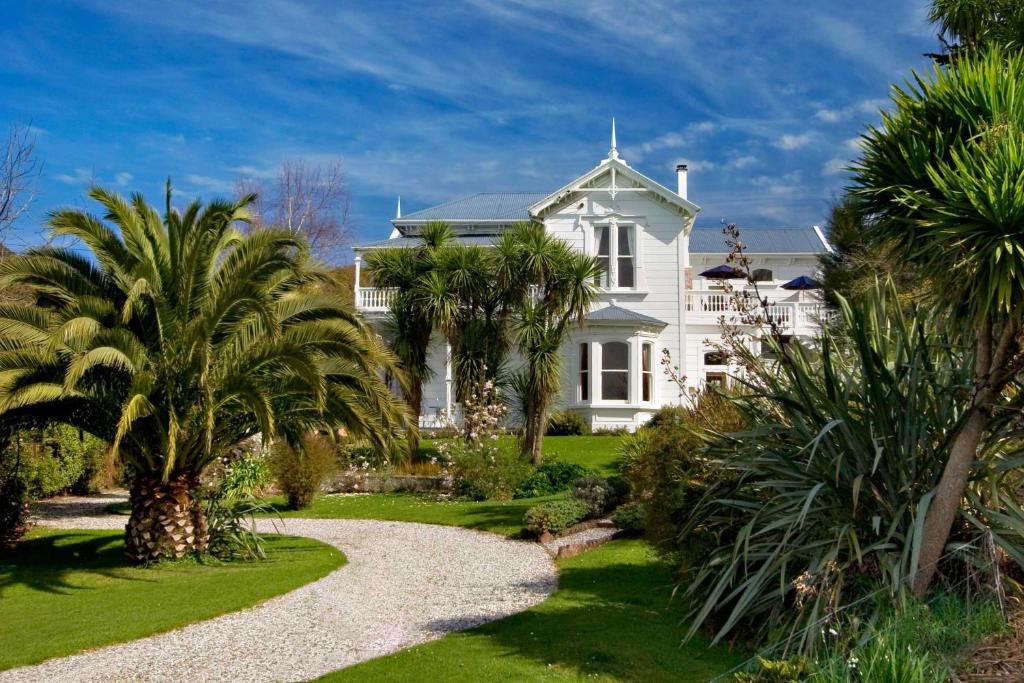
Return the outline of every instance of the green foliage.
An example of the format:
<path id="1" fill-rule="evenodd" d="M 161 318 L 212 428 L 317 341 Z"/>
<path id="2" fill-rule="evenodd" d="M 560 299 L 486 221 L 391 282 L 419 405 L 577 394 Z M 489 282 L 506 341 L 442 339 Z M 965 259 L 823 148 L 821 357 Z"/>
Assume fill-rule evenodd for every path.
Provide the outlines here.
<path id="1" fill-rule="evenodd" d="M 14 457 L 6 458 L 0 457 L 0 551 L 8 549 L 20 540 L 29 529 L 29 511 L 24 481 L 19 474 L 19 460 Z"/>
<path id="2" fill-rule="evenodd" d="M 95 437 L 70 426 L 58 424 L 44 429 L 23 430 L 19 434 L 20 446 L 10 445 L 11 449 L 20 448 L 20 474 L 28 496 L 32 498 L 44 498 L 66 493 L 86 494 L 94 489 L 93 480 L 103 467 L 108 445 Z M 6 458 L 15 457 L 9 453 Z"/>
<path id="3" fill-rule="evenodd" d="M 921 543 L 921 512 L 944 469 L 954 432 L 963 414 L 969 359 L 953 348 L 912 306 L 905 315 L 894 291 L 886 290 L 853 306 L 843 305 L 841 326 L 823 330 L 815 352 L 793 344 L 775 350 L 786 362 L 764 366 L 749 354 L 742 361 L 751 368 L 745 393 L 732 400 L 751 429 L 717 436 L 694 454 L 701 467 L 716 475 L 686 515 L 679 536 L 705 538 L 702 565 L 687 573 L 686 595 L 698 602 L 691 614 L 690 634 L 713 622 L 719 639 L 742 627 L 756 640 L 771 636 L 769 625 L 799 629 L 879 588 L 897 599 L 906 599 Z M 1019 562 L 1024 558 L 1024 514 L 1004 473 L 1018 467 L 1019 443 L 996 431 L 986 445 L 987 467 L 975 469 L 967 502 L 957 519 L 953 541 L 961 549 L 958 559 L 946 559 L 943 571 L 962 571 L 962 561 L 984 567 L 991 565 L 981 537 L 991 528 L 998 547 Z M 821 634 L 814 628 L 802 632 L 794 647 L 813 648 Z"/>
<path id="4" fill-rule="evenodd" d="M 528 498 L 552 495 L 569 489 L 574 481 L 593 473 L 586 468 L 576 463 L 548 459 L 550 460 L 534 470 L 530 475 L 518 488 L 515 493 L 514 498 Z"/>
<path id="5" fill-rule="evenodd" d="M 644 503 L 633 501 L 621 505 L 615 509 L 611 516 L 611 520 L 615 526 L 624 531 L 635 532 L 643 532 L 645 529 L 645 520 L 647 515 Z"/>
<path id="6" fill-rule="evenodd" d="M 546 432 L 546 436 L 581 436 L 589 433 L 590 429 L 580 413 L 570 409 L 566 409 L 553 412 L 548 418 Z"/>
<path id="7" fill-rule="evenodd" d="M 565 529 L 586 519 L 590 512 L 590 507 L 585 501 L 572 498 L 549 501 L 542 503 L 528 510 L 524 518 L 524 527 L 527 532 L 535 536 L 539 536 L 545 533 L 557 534 Z"/>
<path id="8" fill-rule="evenodd" d="M 750 672 L 737 672 L 730 680 L 734 683 L 805 683 L 816 670 L 812 661 L 805 657 L 799 656 L 791 659 L 775 660 L 769 660 L 758 658 L 757 668 Z"/>
<path id="9" fill-rule="evenodd" d="M 954 44 L 949 45 L 951 56 L 959 56 L 987 46 L 1001 46 L 1019 50 L 1024 47 L 1024 6 L 1017 0 L 932 0 L 928 19 L 939 27 L 941 37 Z"/>
<path id="10" fill-rule="evenodd" d="M 598 476 L 590 475 L 579 479 L 573 482 L 571 492 L 573 498 L 587 504 L 587 517 L 597 517 L 604 514 L 619 502 L 616 496 L 616 492 L 606 479 Z"/>
<path id="11" fill-rule="evenodd" d="M 190 203 L 182 212 L 172 208 L 169 185 L 163 217 L 138 194 L 128 199 L 95 186 L 88 194 L 101 205 L 103 219 L 76 209 L 59 210 L 50 215 L 50 233 L 57 245 L 67 239 L 80 243 L 89 255 L 53 245 L 31 249 L 0 263 L 0 286 L 22 286 L 38 305 L 0 305 L 0 367 L 10 379 L 0 387 L 0 416 L 9 422 L 59 419 L 112 443 L 113 449 L 137 476 L 196 480 L 206 466 L 231 446 L 255 434 L 296 436 L 312 429 L 345 429 L 387 448 L 407 427 L 407 414 L 391 396 L 383 373 L 401 374 L 392 355 L 325 287 L 331 275 L 309 261 L 305 244 L 285 230 L 262 229 L 243 233 L 237 223 L 247 221 L 252 195 L 235 202 Z"/>
<path id="12" fill-rule="evenodd" d="M 732 475 L 711 466 L 701 453 L 709 440 L 719 435 L 741 431 L 747 428 L 747 420 L 726 396 L 713 392 L 706 392 L 698 396 L 694 406 L 667 406 L 657 411 L 642 429 L 622 439 L 620 450 L 622 458 L 620 470 L 630 487 L 632 500 L 643 501 L 646 518 L 644 524 L 650 538 L 661 552 L 683 563 L 701 557 L 706 539 L 701 533 L 681 534 L 682 529 L 693 508 L 711 486 Z"/>
<path id="13" fill-rule="evenodd" d="M 275 479 L 286 497 L 288 509 L 295 510 L 309 507 L 327 477 L 337 470 L 338 462 L 333 444 L 323 436 L 312 434 L 305 434 L 295 446 L 283 440 L 276 442 L 272 447 L 269 465 Z"/>
<path id="14" fill-rule="evenodd" d="M 272 474 L 266 458 L 260 453 L 243 452 L 233 459 L 225 459 L 206 491 L 203 500 L 210 537 L 209 550 L 214 556 L 224 560 L 239 559 L 266 559 L 265 540 L 256 530 L 256 514 L 272 512 L 273 508 L 260 498 L 272 480 Z"/>
<path id="15" fill-rule="evenodd" d="M 510 500 L 523 483 L 531 475 L 532 467 L 514 451 L 501 448 L 493 441 L 482 442 L 475 445 L 467 444 L 461 439 L 454 439 L 446 454 L 450 459 L 452 472 L 458 493 L 475 500 Z"/>

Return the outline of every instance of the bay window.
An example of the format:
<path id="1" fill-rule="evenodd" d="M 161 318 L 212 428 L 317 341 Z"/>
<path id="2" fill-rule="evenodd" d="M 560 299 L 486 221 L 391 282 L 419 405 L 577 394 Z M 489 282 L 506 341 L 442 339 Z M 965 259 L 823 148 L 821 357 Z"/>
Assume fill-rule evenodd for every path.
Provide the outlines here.
<path id="1" fill-rule="evenodd" d="M 576 369 L 575 401 L 595 406 L 606 405 L 628 405 L 651 404 L 655 402 L 655 343 L 652 338 L 642 334 L 627 335 L 609 339 L 603 334 L 579 344 Z"/>

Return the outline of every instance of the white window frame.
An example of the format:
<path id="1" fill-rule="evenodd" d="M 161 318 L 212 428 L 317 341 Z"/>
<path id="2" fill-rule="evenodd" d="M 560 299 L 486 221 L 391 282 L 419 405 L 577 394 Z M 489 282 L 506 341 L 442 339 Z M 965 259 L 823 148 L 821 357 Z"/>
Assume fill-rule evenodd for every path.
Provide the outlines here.
<path id="1" fill-rule="evenodd" d="M 598 229 L 603 228 L 608 230 L 609 243 L 608 264 L 608 271 L 604 276 L 608 284 L 600 287 L 605 291 L 622 291 L 627 292 L 642 291 L 643 287 L 642 276 L 642 253 L 641 246 L 643 231 L 639 223 L 632 220 L 620 220 L 614 216 L 594 222 L 591 227 L 591 255 L 597 256 L 599 244 L 597 237 Z M 633 266 L 633 285 L 628 287 L 620 287 L 618 283 L 619 279 L 619 226 L 631 229 L 633 234 L 633 254 L 621 258 L 632 258 Z"/>

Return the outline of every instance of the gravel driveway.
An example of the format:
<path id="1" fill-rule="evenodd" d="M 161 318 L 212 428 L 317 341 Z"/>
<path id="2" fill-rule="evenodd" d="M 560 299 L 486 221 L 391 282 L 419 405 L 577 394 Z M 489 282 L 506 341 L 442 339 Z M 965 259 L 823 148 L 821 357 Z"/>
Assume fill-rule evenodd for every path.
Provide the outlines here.
<path id="1" fill-rule="evenodd" d="M 305 681 L 341 668 L 525 610 L 545 599 L 556 587 L 558 573 L 548 553 L 538 544 L 509 540 L 493 534 L 443 526 L 383 521 L 286 519 L 281 532 L 310 537 L 335 546 L 347 556 L 348 564 L 319 580 L 257 606 L 170 632 L 0 673 L 0 681 Z M 102 513 L 102 508 L 114 500 L 110 496 L 98 499 L 62 499 L 40 510 L 40 523 L 63 528 L 122 529 L 126 518 Z"/>

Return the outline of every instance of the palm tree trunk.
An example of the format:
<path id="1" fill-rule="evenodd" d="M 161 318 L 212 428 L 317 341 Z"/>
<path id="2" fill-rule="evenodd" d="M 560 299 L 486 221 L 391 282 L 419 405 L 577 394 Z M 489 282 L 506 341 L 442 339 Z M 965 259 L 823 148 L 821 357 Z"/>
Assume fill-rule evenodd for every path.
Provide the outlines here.
<path id="1" fill-rule="evenodd" d="M 180 558 L 187 555 L 205 552 L 209 545 L 209 532 L 203 507 L 193 494 L 198 485 L 196 479 L 189 475 L 180 475 L 166 482 L 153 475 L 139 475 L 133 480 L 130 491 L 131 514 L 126 527 L 125 543 L 127 556 L 134 562 L 145 563 L 166 559 Z"/>
<path id="2" fill-rule="evenodd" d="M 535 397 L 528 400 L 527 405 L 527 413 L 525 417 L 525 431 L 522 454 L 526 458 L 535 466 L 539 466 L 543 463 L 542 452 L 542 446 L 545 424 L 545 416 L 546 400 Z"/>

